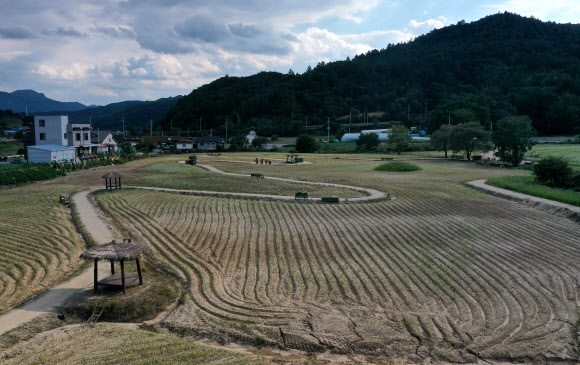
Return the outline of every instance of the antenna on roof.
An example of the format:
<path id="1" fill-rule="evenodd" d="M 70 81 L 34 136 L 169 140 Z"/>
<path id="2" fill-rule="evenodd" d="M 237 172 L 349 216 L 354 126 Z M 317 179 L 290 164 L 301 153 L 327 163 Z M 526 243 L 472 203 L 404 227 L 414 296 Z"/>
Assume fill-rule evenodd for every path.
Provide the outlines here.
<path id="1" fill-rule="evenodd" d="M 28 115 L 28 113 L 27 106 L 25 106 L 26 112 L 25 113 L 27 117 Z"/>

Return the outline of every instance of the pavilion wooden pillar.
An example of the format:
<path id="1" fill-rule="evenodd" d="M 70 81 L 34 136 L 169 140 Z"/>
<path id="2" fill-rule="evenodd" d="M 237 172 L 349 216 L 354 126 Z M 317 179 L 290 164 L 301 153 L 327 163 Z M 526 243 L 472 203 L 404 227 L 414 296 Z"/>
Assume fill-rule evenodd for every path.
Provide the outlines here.
<path id="1" fill-rule="evenodd" d="M 112 260 L 110 261 L 111 265 L 111 274 L 115 274 L 114 260 Z"/>
<path id="2" fill-rule="evenodd" d="M 122 258 L 120 262 L 121 268 L 122 280 L 122 284 L 123 294 L 126 294 L 126 283 L 125 278 L 124 261 L 126 259 Z"/>
<path id="3" fill-rule="evenodd" d="M 98 291 L 98 261 L 96 258 L 94 261 L 94 293 L 97 293 Z"/>
<path id="4" fill-rule="evenodd" d="M 139 280 L 139 285 L 143 285 L 142 272 L 141 270 L 139 258 L 136 258 L 136 263 L 138 272 Z"/>

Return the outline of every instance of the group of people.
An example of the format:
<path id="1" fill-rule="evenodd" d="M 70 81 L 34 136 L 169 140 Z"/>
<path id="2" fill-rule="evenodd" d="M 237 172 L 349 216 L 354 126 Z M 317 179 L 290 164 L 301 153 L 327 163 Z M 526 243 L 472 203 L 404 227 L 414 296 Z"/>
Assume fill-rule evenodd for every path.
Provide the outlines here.
<path id="1" fill-rule="evenodd" d="M 261 159 L 255 158 L 255 160 L 254 160 L 256 164 L 260 163 L 261 164 L 265 164 L 263 163 L 271 165 L 271 160 L 267 159 Z"/>

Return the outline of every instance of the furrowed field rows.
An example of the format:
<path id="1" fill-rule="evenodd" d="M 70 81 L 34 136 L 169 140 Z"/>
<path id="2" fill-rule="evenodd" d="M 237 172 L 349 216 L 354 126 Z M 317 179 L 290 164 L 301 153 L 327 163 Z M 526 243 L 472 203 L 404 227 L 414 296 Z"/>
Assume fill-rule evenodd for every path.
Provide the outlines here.
<path id="1" fill-rule="evenodd" d="M 26 363 L 49 364 L 110 364 L 114 363 L 131 364 L 158 364 L 162 363 L 183 364 L 267 364 L 272 363 L 261 357 L 214 348 L 197 343 L 193 341 L 173 336 L 159 334 L 128 328 L 113 324 L 99 324 L 95 326 L 82 327 L 62 328 L 44 333 L 3 353 L 0 353 L 0 361 L 4 364 L 19 364 Z"/>
<path id="2" fill-rule="evenodd" d="M 71 221 L 68 209 L 58 203 L 59 194 L 47 188 L 28 191 L 25 187 L 4 191 L 0 196 L 0 258 L 0 314 L 18 305 L 60 281 L 79 266 L 78 254 L 83 247 L 82 241 L 78 235 Z"/>
<path id="3" fill-rule="evenodd" d="M 140 191 L 126 191 L 98 195 L 99 204 L 131 235 L 150 244 L 157 257 L 187 282 L 192 299 L 174 312 L 166 321 L 167 327 L 199 336 L 217 336 L 221 333 L 239 339 L 277 344 L 308 350 L 356 351 L 377 354 L 414 354 L 417 346 L 427 346 L 434 357 L 453 361 L 473 360 L 474 354 L 487 358 L 532 358 L 544 353 L 572 353 L 569 336 L 577 318 L 580 247 L 580 236 L 575 223 L 504 201 L 490 199 L 459 187 L 453 195 L 441 191 L 425 199 L 398 198 L 390 202 L 335 206 L 195 197 Z"/>

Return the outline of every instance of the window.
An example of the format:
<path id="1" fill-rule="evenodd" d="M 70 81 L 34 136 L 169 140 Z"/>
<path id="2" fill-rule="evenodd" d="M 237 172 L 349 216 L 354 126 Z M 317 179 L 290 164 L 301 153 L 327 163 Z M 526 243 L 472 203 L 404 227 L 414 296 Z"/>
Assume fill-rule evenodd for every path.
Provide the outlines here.
<path id="1" fill-rule="evenodd" d="M 85 141 L 89 140 L 89 133 L 85 132 L 84 135 L 84 139 Z"/>
<path id="2" fill-rule="evenodd" d="M 39 127 L 45 127 L 45 120 L 39 120 Z"/>
<path id="3" fill-rule="evenodd" d="M 184 148 L 187 147 L 186 144 L 182 144 L 183 149 Z"/>
<path id="4" fill-rule="evenodd" d="M 40 140 L 46 140 L 46 133 L 40 133 Z"/>
<path id="5" fill-rule="evenodd" d="M 76 141 L 80 141 L 81 139 L 80 133 L 76 133 L 75 136 Z"/>
<path id="6" fill-rule="evenodd" d="M 64 134 L 63 138 L 66 139 L 67 139 L 67 133 L 64 133 Z"/>

